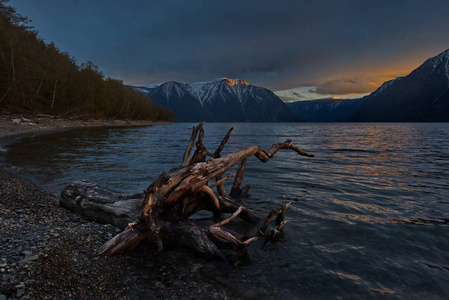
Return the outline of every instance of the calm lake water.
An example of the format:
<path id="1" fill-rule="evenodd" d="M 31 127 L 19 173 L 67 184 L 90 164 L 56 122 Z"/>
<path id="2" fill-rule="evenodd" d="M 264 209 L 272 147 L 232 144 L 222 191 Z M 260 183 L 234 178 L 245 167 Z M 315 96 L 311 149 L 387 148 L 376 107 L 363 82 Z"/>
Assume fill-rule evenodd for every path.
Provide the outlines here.
<path id="1" fill-rule="evenodd" d="M 290 137 L 294 144 L 310 153 L 315 154 L 315 158 L 300 157 L 295 152 L 281 150 L 266 165 L 253 158 L 248 161 L 243 184 L 251 183 L 250 197 L 243 200 L 245 206 L 264 215 L 274 208 L 291 201 L 292 205 L 286 216 L 288 223 L 281 238 L 275 242 L 255 242 L 248 250 L 249 263 L 222 275 L 223 290 L 233 285 L 258 289 L 258 293 L 286 299 L 303 298 L 414 298 L 449 298 L 449 123 L 426 124 L 358 124 L 248 123 L 224 124 L 210 123 L 205 126 L 205 144 L 212 153 L 232 125 L 234 130 L 230 140 L 223 151 L 223 155 L 253 144 L 267 148 Z M 2 162 L 29 176 L 46 189 L 59 194 L 64 186 L 75 180 L 84 179 L 130 193 L 141 192 L 163 171 L 179 165 L 194 124 L 181 123 L 170 125 L 136 128 L 84 129 L 24 139 L 5 148 L 0 154 Z"/>

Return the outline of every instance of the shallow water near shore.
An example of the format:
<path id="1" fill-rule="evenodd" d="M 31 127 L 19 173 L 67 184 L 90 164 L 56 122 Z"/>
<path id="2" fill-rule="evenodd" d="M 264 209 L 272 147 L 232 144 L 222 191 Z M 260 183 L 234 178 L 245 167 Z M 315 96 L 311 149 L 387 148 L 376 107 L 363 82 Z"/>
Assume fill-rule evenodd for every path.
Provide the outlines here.
<path id="1" fill-rule="evenodd" d="M 263 215 L 287 202 L 293 203 L 286 215 L 288 222 L 282 235 L 278 240 L 266 243 L 259 241 L 248 247 L 247 264 L 226 272 L 212 271 L 214 266 L 205 261 L 200 270 L 225 289 L 238 289 L 243 297 L 266 295 L 285 298 L 445 298 L 449 297 L 449 153 L 449 123 L 350 124 L 340 123 L 307 124 L 299 123 L 210 123 L 205 125 L 205 145 L 212 153 L 230 127 L 235 127 L 223 155 L 250 145 L 257 145 L 265 149 L 290 137 L 294 144 L 312 154 L 314 158 L 301 157 L 292 151 L 281 150 L 267 163 L 261 163 L 255 157 L 248 160 L 243 184 L 251 183 L 250 197 L 242 201 L 245 206 Z M 179 165 L 194 124 L 181 123 L 138 128 L 87 128 L 22 139 L 17 143 L 2 147 L 0 162 L 31 178 L 46 189 L 58 194 L 69 183 L 82 179 L 101 184 L 123 192 L 134 193 L 142 191 L 163 171 Z"/>

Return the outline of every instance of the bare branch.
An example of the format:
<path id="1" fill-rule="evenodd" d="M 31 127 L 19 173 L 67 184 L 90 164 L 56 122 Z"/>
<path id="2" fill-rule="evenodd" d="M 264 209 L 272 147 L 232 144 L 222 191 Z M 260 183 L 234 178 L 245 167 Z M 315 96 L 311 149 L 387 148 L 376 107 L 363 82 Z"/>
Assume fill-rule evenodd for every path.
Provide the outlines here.
<path id="1" fill-rule="evenodd" d="M 237 171 L 237 175 L 234 181 L 233 185 L 231 189 L 230 195 L 231 197 L 240 198 L 246 195 L 242 195 L 242 191 L 240 188 L 240 186 L 243 180 L 243 175 L 246 163 L 246 159 L 245 159 L 243 160 L 242 160 L 240 165 Z M 247 188 L 246 193 L 249 189 L 249 186 L 248 189 Z"/>
<path id="2" fill-rule="evenodd" d="M 220 158 L 221 156 L 221 152 L 223 149 L 225 145 L 229 139 L 232 131 L 233 131 L 233 127 L 231 127 L 226 135 L 221 142 L 219 146 L 214 153 L 214 158 Z"/>
<path id="3" fill-rule="evenodd" d="M 214 227 L 219 227 L 224 225 L 228 223 L 234 219 L 241 213 L 244 208 L 243 206 L 240 206 L 230 217 L 220 222 L 213 225 L 211 226 Z"/>
<path id="4" fill-rule="evenodd" d="M 189 141 L 189 143 L 186 149 L 183 157 L 183 161 L 181 165 L 182 166 L 188 166 L 190 162 L 190 154 L 192 150 L 195 143 L 196 137 L 199 129 L 204 126 L 205 122 L 204 122 L 195 127 L 193 127 L 191 137 Z"/>
<path id="5" fill-rule="evenodd" d="M 265 235 L 265 232 L 268 226 L 277 213 L 277 210 L 275 209 L 273 209 L 268 216 L 261 227 L 260 226 L 259 232 L 260 234 Z"/>
<path id="6" fill-rule="evenodd" d="M 221 156 L 221 152 L 228 140 L 229 140 L 233 127 L 231 127 L 226 135 L 221 142 L 219 146 L 216 150 L 213 155 L 214 158 L 220 158 Z M 223 181 L 221 181 L 222 177 L 222 175 L 220 175 L 216 177 L 217 184 L 218 182 L 222 182 L 219 184 L 218 185 L 217 190 L 218 194 L 222 196 L 226 196 L 226 192 L 224 188 Z"/>
<path id="7" fill-rule="evenodd" d="M 232 174 L 226 177 L 221 179 L 214 183 L 209 186 L 211 189 L 222 184 L 227 180 L 236 176 L 236 173 L 235 173 L 233 174 Z"/>

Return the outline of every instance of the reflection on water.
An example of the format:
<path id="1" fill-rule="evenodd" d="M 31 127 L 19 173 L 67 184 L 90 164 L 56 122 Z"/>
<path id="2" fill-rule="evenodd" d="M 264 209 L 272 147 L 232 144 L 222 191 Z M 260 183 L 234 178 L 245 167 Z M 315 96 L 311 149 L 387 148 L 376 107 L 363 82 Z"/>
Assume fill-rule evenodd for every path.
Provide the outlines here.
<path id="1" fill-rule="evenodd" d="M 248 159 L 244 183 L 251 183 L 250 198 L 243 200 L 246 207 L 264 213 L 290 200 L 293 205 L 286 215 L 289 222 L 281 239 L 267 244 L 256 242 L 248 251 L 251 263 L 233 271 L 230 279 L 223 274 L 222 283 L 227 288 L 238 285 L 244 289 L 257 287 L 259 293 L 281 298 L 378 298 L 390 295 L 405 298 L 449 298 L 449 292 L 449 200 L 449 124 L 206 124 L 205 145 L 213 152 L 231 125 L 234 133 L 223 151 L 223 155 L 250 145 L 256 144 L 267 150 L 273 143 L 291 138 L 296 145 L 315 155 L 312 159 L 297 156 L 293 152 L 281 151 L 265 165 L 254 158 Z M 6 162 L 35 178 L 40 184 L 57 193 L 67 184 L 75 180 L 84 179 L 131 193 L 140 192 L 163 171 L 179 165 L 190 135 L 193 123 L 141 128 L 84 129 L 27 139 L 8 147 L 0 154 Z M 206 262 L 204 268 L 206 273 L 211 271 Z"/>

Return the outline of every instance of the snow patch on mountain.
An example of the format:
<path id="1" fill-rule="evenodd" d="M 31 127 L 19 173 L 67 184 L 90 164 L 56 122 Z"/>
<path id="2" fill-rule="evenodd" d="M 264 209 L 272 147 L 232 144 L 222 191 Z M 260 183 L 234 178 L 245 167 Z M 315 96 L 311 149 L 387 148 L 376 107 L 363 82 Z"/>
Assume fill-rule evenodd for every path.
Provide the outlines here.
<path id="1" fill-rule="evenodd" d="M 431 71 L 433 71 L 442 64 L 445 64 L 446 71 L 447 69 L 449 61 L 449 49 L 445 51 L 434 57 L 427 60 L 424 64 L 425 65 L 431 65 L 432 69 Z"/>
<path id="2" fill-rule="evenodd" d="M 175 82 L 165 82 L 153 88 L 141 87 L 134 87 L 139 91 L 152 98 L 156 105 L 161 105 L 169 109 L 173 109 L 180 120 L 197 121 L 195 120 L 222 121 L 255 121 L 259 122 L 266 121 L 270 122 L 277 121 L 293 121 L 298 120 L 281 99 L 280 99 L 271 91 L 261 87 L 257 87 L 249 84 L 245 80 L 237 79 L 220 78 L 210 81 L 206 81 L 187 84 Z"/>
<path id="3" fill-rule="evenodd" d="M 249 87 L 249 85 L 246 81 L 239 79 L 235 79 L 222 78 L 214 80 L 203 82 L 199 82 L 193 83 L 188 85 L 192 94 L 196 96 L 199 100 L 203 107 L 206 103 L 210 103 L 217 95 L 223 96 L 221 98 L 226 101 L 228 97 L 222 93 L 225 91 L 231 95 L 235 95 L 241 104 L 244 105 L 245 103 L 244 95 L 245 93 L 244 89 Z"/>
<path id="4" fill-rule="evenodd" d="M 408 75 L 385 83 L 377 90 L 365 98 L 364 102 L 348 121 L 391 122 L 445 122 L 449 121 L 449 49 L 436 56 L 428 59 L 420 66 L 414 70 Z"/>
<path id="5" fill-rule="evenodd" d="M 217 80 L 210 81 L 206 82 L 200 82 L 189 84 L 189 87 L 191 91 L 191 93 L 197 97 L 203 107 L 204 107 L 205 103 L 209 102 L 210 101 L 212 96 L 216 94 L 218 89 L 218 84 L 222 81 L 217 79 Z"/>
<path id="6" fill-rule="evenodd" d="M 375 91 L 370 95 L 374 96 L 378 95 L 384 91 L 394 83 L 400 80 L 403 77 L 398 77 L 398 78 L 388 81 L 384 83 Z"/>

